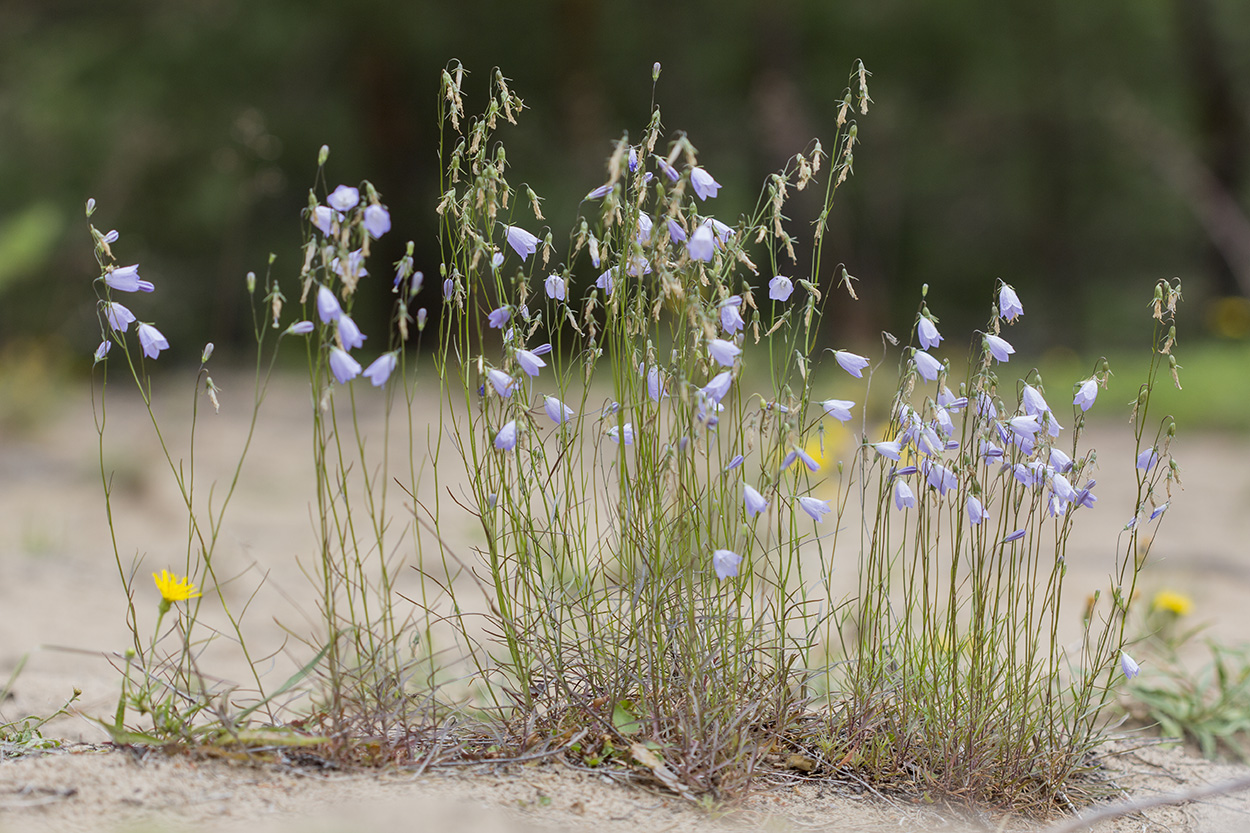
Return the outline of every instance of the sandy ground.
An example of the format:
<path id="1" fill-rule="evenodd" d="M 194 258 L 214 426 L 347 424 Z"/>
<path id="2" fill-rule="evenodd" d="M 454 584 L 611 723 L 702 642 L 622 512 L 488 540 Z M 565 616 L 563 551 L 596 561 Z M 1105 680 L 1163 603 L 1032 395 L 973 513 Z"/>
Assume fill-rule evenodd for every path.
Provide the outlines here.
<path id="1" fill-rule="evenodd" d="M 60 751 L 0 763 L 0 830 L 295 830 L 432 829 L 468 824 L 474 830 L 549 829 L 656 830 L 765 829 L 770 830 L 1017 829 L 1024 823 L 943 808 L 917 806 L 845 784 L 796 782 L 761 793 L 726 818 L 714 819 L 688 803 L 552 764 L 427 773 L 416 779 L 400 774 L 343 775 L 102 750 L 106 736 L 89 718 L 113 712 L 119 679 L 105 655 L 126 648 L 124 603 L 100 493 L 99 453 L 88 393 L 81 387 L 62 393 L 32 427 L 0 429 L 0 676 L 28 660 L 1 712 L 6 720 L 54 711 L 75 687 L 83 691 L 75 715 L 49 724 L 48 734 L 68 741 Z M 271 395 L 218 551 L 220 569 L 238 577 L 226 594 L 256 637 L 266 681 L 283 680 L 305 655 L 301 644 L 283 646 L 283 626 L 310 630 L 316 596 L 299 563 L 311 540 L 309 504 L 312 494 L 307 395 L 296 382 L 283 383 Z M 1177 497 L 1151 553 L 1141 590 L 1174 589 L 1194 597 L 1197 618 L 1211 623 L 1210 635 L 1229 641 L 1243 640 L 1250 622 L 1250 511 L 1250 443 L 1244 438 L 1181 435 L 1173 448 L 1184 469 L 1186 491 Z M 131 395 L 111 399 L 105 461 L 114 472 L 115 526 L 123 557 L 140 557 L 141 592 L 149 591 L 148 572 L 177 567 L 185 557 L 186 519 L 144 412 Z M 1088 590 L 1102 585 L 1114 559 L 1116 537 L 1131 513 L 1131 450 L 1125 425 L 1097 425 L 1089 435 L 1100 450 L 1099 504 L 1087 517 L 1069 552 L 1068 588 L 1076 611 Z M 1156 795 L 1250 773 L 1250 769 L 1207 763 L 1176 749 L 1149 747 L 1120 755 L 1112 763 L 1132 796 Z M 250 388 L 246 379 L 218 380 L 224 389 L 222 414 L 200 411 L 197 489 L 228 481 L 245 430 Z M 1226 796 L 1178 808 L 1161 808 L 1096 828 L 1100 830 L 1250 830 L 1250 799 Z M 160 380 L 160 408 L 169 446 L 184 456 L 191 383 Z"/>

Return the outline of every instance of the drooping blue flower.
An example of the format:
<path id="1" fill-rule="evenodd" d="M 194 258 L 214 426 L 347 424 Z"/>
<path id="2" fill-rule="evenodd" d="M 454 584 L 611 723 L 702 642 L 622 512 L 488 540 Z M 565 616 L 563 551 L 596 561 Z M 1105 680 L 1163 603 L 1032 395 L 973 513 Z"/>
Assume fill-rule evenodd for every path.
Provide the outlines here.
<path id="1" fill-rule="evenodd" d="M 968 405 L 968 397 L 961 397 L 956 398 L 947 386 L 943 386 L 938 395 L 937 404 L 953 412 L 957 412 Z"/>
<path id="2" fill-rule="evenodd" d="M 999 303 L 1000 315 L 1007 320 L 1014 322 L 1017 317 L 1023 313 L 1023 309 L 1020 301 L 1015 291 L 1010 285 L 1003 283 L 999 293 Z"/>
<path id="3" fill-rule="evenodd" d="M 743 499 L 745 509 L 748 515 L 756 515 L 766 510 L 769 504 L 760 492 L 748 484 L 743 484 Z"/>
<path id="4" fill-rule="evenodd" d="M 367 231 L 374 239 L 378 239 L 391 229 L 391 219 L 388 211 L 384 206 L 377 204 L 371 204 L 364 210 L 363 224 Z"/>
<path id="5" fill-rule="evenodd" d="M 335 257 L 330 264 L 330 269 L 348 281 L 357 280 L 370 274 L 364 266 L 365 257 L 362 249 L 357 249 L 348 253 L 347 262 L 343 263 L 342 259 Z"/>
<path id="6" fill-rule="evenodd" d="M 596 200 L 601 199 L 611 192 L 613 185 L 610 183 L 605 183 L 589 192 L 584 198 L 584 200 Z"/>
<path id="7" fill-rule="evenodd" d="M 1004 339 L 995 335 L 985 334 L 985 345 L 993 357 L 999 362 L 1009 362 L 1009 356 L 1015 352 L 1014 348 Z"/>
<path id="8" fill-rule="evenodd" d="M 163 334 L 151 324 L 139 323 L 137 327 L 138 336 L 144 355 L 152 359 L 156 359 L 161 351 L 169 348 L 169 343 Z"/>
<path id="9" fill-rule="evenodd" d="M 325 206 L 318 205 L 313 211 L 311 218 L 313 225 L 321 231 L 323 235 L 329 237 L 337 231 L 338 225 L 342 218 L 342 215 Z"/>
<path id="10" fill-rule="evenodd" d="M 1097 481 L 1090 479 L 1078 493 L 1075 503 L 1079 507 L 1092 508 L 1093 504 L 1097 501 L 1097 497 L 1092 494 L 1092 490 Z"/>
<path id="11" fill-rule="evenodd" d="M 138 264 L 107 270 L 103 278 L 105 282 L 112 290 L 124 292 L 154 292 L 154 284 L 141 279 L 138 273 Z"/>
<path id="12" fill-rule="evenodd" d="M 339 384 L 345 384 L 361 374 L 361 365 L 346 352 L 335 345 L 330 348 L 329 365 L 332 373 Z"/>
<path id="13" fill-rule="evenodd" d="M 740 312 L 742 301 L 741 296 L 735 295 L 722 302 L 720 306 L 719 315 L 722 328 L 731 335 L 741 331 L 745 326 L 745 322 Z"/>
<path id="14" fill-rule="evenodd" d="M 1096 379 L 1090 378 L 1081 384 L 1073 400 L 1073 404 L 1081 407 L 1082 411 L 1088 411 L 1093 405 L 1096 399 L 1098 390 L 1098 384 Z"/>
<path id="15" fill-rule="evenodd" d="M 1004 538 L 1002 542 L 1004 544 L 1013 542 L 1022 539 L 1027 531 L 1025 528 L 1021 528 L 1014 531 Z"/>
<path id="16" fill-rule="evenodd" d="M 716 549 L 712 557 L 712 566 L 719 580 L 738 575 L 739 567 L 742 561 L 742 557 L 732 551 L 725 549 Z"/>
<path id="17" fill-rule="evenodd" d="M 928 350 L 938 346 L 943 339 L 932 320 L 925 315 L 921 315 L 917 325 L 917 334 L 919 342 L 923 350 Z"/>
<path id="18" fill-rule="evenodd" d="M 796 459 L 801 460 L 809 471 L 816 472 L 820 470 L 820 464 L 809 454 L 804 449 L 794 446 L 783 463 L 782 469 L 788 468 Z"/>
<path id="19" fill-rule="evenodd" d="M 977 525 L 981 524 L 986 516 L 983 505 L 977 497 L 970 495 L 966 503 L 967 516 L 970 523 Z"/>
<path id="20" fill-rule="evenodd" d="M 630 445 L 634 444 L 635 435 L 632 423 L 625 423 L 624 426 L 614 426 L 609 429 L 607 433 L 610 439 L 614 442 L 619 443 L 623 441 L 624 445 Z"/>
<path id="21" fill-rule="evenodd" d="M 335 210 L 341 212 L 346 212 L 357 206 L 359 202 L 359 189 L 341 184 L 327 197 L 327 203 Z"/>
<path id="22" fill-rule="evenodd" d="M 514 449 L 517 443 L 518 435 L 517 421 L 513 420 L 506 423 L 498 432 L 494 440 L 494 445 L 497 450 L 506 451 L 510 451 Z"/>
<path id="23" fill-rule="evenodd" d="M 611 295 L 613 291 L 614 281 L 614 274 L 616 271 L 616 267 L 613 267 L 600 274 L 596 281 L 596 286 L 605 292 L 606 294 Z"/>
<path id="24" fill-rule="evenodd" d="M 1050 412 L 1050 408 L 1041 393 L 1033 386 L 1025 384 L 1022 393 L 1022 403 L 1025 413 L 1037 416 Z"/>
<path id="25" fill-rule="evenodd" d="M 1142 452 L 1137 456 L 1136 465 L 1137 468 L 1147 472 L 1153 468 L 1159 461 L 1159 456 L 1155 448 L 1151 447 Z"/>
<path id="26" fill-rule="evenodd" d="M 549 418 L 555 423 L 560 424 L 567 422 L 574 416 L 574 411 L 554 396 L 544 396 L 544 409 Z"/>
<path id="27" fill-rule="evenodd" d="M 678 221 L 670 217 L 667 219 L 666 224 L 670 240 L 676 243 L 684 242 L 688 239 L 686 232 Z"/>
<path id="28" fill-rule="evenodd" d="M 808 496 L 800 496 L 797 498 L 800 508 L 816 522 L 821 522 L 824 515 L 832 511 L 832 508 L 827 501 Z"/>
<path id="29" fill-rule="evenodd" d="M 562 301 L 566 299 L 566 284 L 563 278 L 557 274 L 553 273 L 544 280 L 544 286 L 547 296 L 552 299 Z"/>
<path id="30" fill-rule="evenodd" d="M 937 359 L 928 353 L 922 350 L 915 350 L 913 353 L 913 361 L 918 371 L 923 378 L 928 381 L 936 381 L 942 369 L 942 363 Z"/>
<path id="31" fill-rule="evenodd" d="M 687 243 L 687 250 L 691 260 L 710 262 L 713 258 L 715 250 L 715 240 L 711 228 L 707 225 L 700 225 L 690 237 Z"/>
<path id="32" fill-rule="evenodd" d="M 1138 676 L 1140 672 L 1140 666 L 1127 652 L 1121 651 L 1120 664 L 1125 677 L 1131 680 Z"/>
<path id="33" fill-rule="evenodd" d="M 315 329 L 315 325 L 312 321 L 304 320 L 292 324 L 286 329 L 286 334 L 293 335 L 305 335 L 311 333 Z"/>
<path id="34" fill-rule="evenodd" d="M 958 482 L 956 475 L 948 468 L 942 465 L 934 463 L 929 465 L 926 478 L 930 486 L 938 490 L 940 495 L 944 495 L 952 489 L 957 488 Z"/>
<path id="35" fill-rule="evenodd" d="M 869 360 L 865 357 L 842 350 L 835 350 L 834 355 L 835 359 L 842 368 L 851 375 L 857 378 L 862 378 L 862 370 L 870 364 Z"/>
<path id="36" fill-rule="evenodd" d="M 900 441 L 884 441 L 873 444 L 874 449 L 878 455 L 891 459 L 897 462 L 901 460 L 902 447 Z"/>
<path id="37" fill-rule="evenodd" d="M 1170 505 L 1170 501 L 1162 504 L 1154 508 L 1148 519 L 1149 521 L 1153 521 L 1166 511 Z"/>
<path id="38" fill-rule="evenodd" d="M 523 260 L 536 252 L 540 241 L 538 237 L 527 231 L 516 226 L 506 225 L 504 227 L 508 244 Z"/>
<path id="39" fill-rule="evenodd" d="M 94 363 L 97 363 L 104 360 L 112 346 L 112 342 L 105 340 L 99 344 L 93 355 Z"/>
<path id="40" fill-rule="evenodd" d="M 1012 432 L 1018 436 L 1026 437 L 1030 437 L 1035 434 L 1040 430 L 1038 419 L 1035 415 L 1023 415 L 1014 417 L 1008 420 L 1008 424 Z"/>
<path id="41" fill-rule="evenodd" d="M 710 401 L 715 404 L 718 404 L 728 392 L 732 382 L 733 377 L 731 371 L 726 370 L 719 373 L 712 379 L 701 389 L 701 393 Z"/>
<path id="42" fill-rule="evenodd" d="M 538 356 L 535 352 L 523 349 L 518 349 L 515 354 L 517 363 L 526 374 L 532 376 L 537 376 L 541 368 L 546 366 L 546 362 Z"/>
<path id="43" fill-rule="evenodd" d="M 671 182 L 676 182 L 680 177 L 679 172 L 665 159 L 657 155 L 655 158 L 659 168 Z"/>
<path id="44" fill-rule="evenodd" d="M 487 373 L 487 377 L 489 382 L 499 395 L 505 398 L 510 398 L 517 381 L 503 371 L 496 369 L 490 369 Z"/>
<path id="45" fill-rule="evenodd" d="M 367 337 L 363 335 L 349 315 L 341 314 L 337 321 L 338 334 L 344 349 L 349 350 L 362 346 Z"/>
<path id="46" fill-rule="evenodd" d="M 488 315 L 488 325 L 492 328 L 501 329 L 506 326 L 511 318 L 511 311 L 506 307 L 499 307 L 492 311 Z"/>
<path id="47" fill-rule="evenodd" d="M 637 149 L 632 146 L 629 148 L 628 161 L 628 170 L 632 173 L 636 171 L 638 166 L 638 158 Z"/>
<path id="48" fill-rule="evenodd" d="M 125 306 L 116 302 L 105 302 L 102 307 L 106 321 L 112 330 L 123 332 L 127 330 L 130 323 L 136 320 L 134 314 Z"/>
<path id="49" fill-rule="evenodd" d="M 645 245 L 649 243 L 653 226 L 653 222 L 650 216 L 645 213 L 640 213 L 638 217 L 638 221 L 637 240 L 639 244 Z"/>
<path id="50" fill-rule="evenodd" d="M 792 295 L 794 288 L 792 280 L 786 276 L 777 275 L 769 281 L 769 297 L 773 300 L 783 302 L 787 301 Z"/>
<path id="51" fill-rule="evenodd" d="M 1049 455 L 1049 464 L 1056 471 L 1064 475 L 1073 468 L 1073 462 L 1071 457 L 1061 450 L 1057 448 L 1051 448 Z"/>
<path id="52" fill-rule="evenodd" d="M 896 509 L 901 510 L 907 507 L 915 508 L 916 504 L 915 495 L 905 481 L 901 479 L 896 479 L 893 491 L 894 502 Z"/>
<path id="53" fill-rule="evenodd" d="M 696 167 L 691 170 L 691 184 L 696 195 L 702 200 L 716 197 L 721 186 L 714 179 L 710 174 L 700 167 Z"/>
<path id="54" fill-rule="evenodd" d="M 341 306 L 333 292 L 323 285 L 318 288 L 316 305 L 322 323 L 329 323 L 338 319 L 342 312 Z"/>
<path id="55" fill-rule="evenodd" d="M 820 406 L 825 410 L 826 414 L 835 419 L 844 422 L 851 420 L 853 416 L 850 410 L 857 403 L 849 400 L 829 399 L 819 402 Z"/>
<path id="56" fill-rule="evenodd" d="M 731 342 L 726 340 L 717 338 L 709 340 L 708 345 L 708 351 L 711 358 L 723 367 L 732 367 L 736 358 L 741 354 L 742 350 Z"/>
<path id="57" fill-rule="evenodd" d="M 665 384 L 664 374 L 657 366 L 653 366 L 646 370 L 646 379 L 648 394 L 650 399 L 655 402 L 659 402 L 668 395 L 664 390 Z"/>
<path id="58" fill-rule="evenodd" d="M 396 352 L 389 352 L 379 357 L 363 371 L 363 375 L 370 380 L 374 387 L 382 387 L 396 368 L 398 361 Z"/>

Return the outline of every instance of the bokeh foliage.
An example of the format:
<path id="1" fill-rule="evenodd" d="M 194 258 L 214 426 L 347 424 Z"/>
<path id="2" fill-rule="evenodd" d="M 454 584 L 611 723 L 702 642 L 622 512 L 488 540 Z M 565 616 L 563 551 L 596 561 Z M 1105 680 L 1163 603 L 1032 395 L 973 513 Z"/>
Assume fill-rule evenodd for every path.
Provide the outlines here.
<path id="1" fill-rule="evenodd" d="M 152 307 L 183 357 L 192 357 L 209 337 L 226 346 L 246 333 L 243 274 L 280 252 L 275 269 L 293 271 L 298 222 L 321 143 L 331 145 L 330 177 L 353 184 L 367 174 L 381 189 L 397 224 L 373 262 L 396 260 L 405 239 L 417 241 L 417 268 L 437 272 L 434 105 L 440 69 L 455 56 L 484 90 L 491 66 L 499 65 L 526 94 L 528 130 L 507 137 L 513 174 L 542 194 L 584 193 L 602 181 L 607 137 L 640 130 L 650 109 L 652 61 L 664 65 L 657 92 L 671 131 L 685 130 L 728 193 L 746 194 L 814 136 L 829 136 L 846 66 L 860 56 L 873 73 L 874 120 L 831 224 L 836 257 L 861 279 L 865 303 L 839 325 L 843 341 L 868 338 L 927 282 L 935 310 L 957 331 L 984 319 L 980 291 L 998 275 L 1026 291 L 1045 286 L 1064 302 L 1048 305 L 1042 345 L 1081 348 L 1090 333 L 1104 346 L 1127 316 L 1116 310 L 1159 277 L 1183 274 L 1191 303 L 1236 292 L 1237 257 L 1213 244 L 1201 217 L 1204 205 L 1246 206 L 1250 148 L 1250 6 L 1240 0 L 1049 0 L 1021 5 L 975 0 L 839 3 L 820 0 L 607 3 L 582 0 L 333 3 L 326 0 L 202 0 L 182 3 L 130 0 L 104 5 L 70 0 L 10 0 L 0 7 L 0 344 L 33 336 L 86 357 L 98 339 L 92 310 L 81 303 L 91 255 L 79 212 L 88 195 L 99 200 L 98 225 L 118 228 L 160 292 Z M 555 230 L 572 226 L 571 215 L 547 217 Z M 387 299 L 377 298 L 374 314 L 381 325 Z"/>

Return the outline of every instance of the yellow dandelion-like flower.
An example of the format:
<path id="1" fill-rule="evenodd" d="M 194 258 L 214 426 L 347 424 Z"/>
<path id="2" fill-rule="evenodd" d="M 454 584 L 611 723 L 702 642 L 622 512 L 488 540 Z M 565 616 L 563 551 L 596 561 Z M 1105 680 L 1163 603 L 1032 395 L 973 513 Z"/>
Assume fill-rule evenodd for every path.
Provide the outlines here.
<path id="1" fill-rule="evenodd" d="M 188 577 L 180 579 L 166 570 L 162 570 L 160 574 L 152 573 L 154 581 L 165 603 L 170 603 L 187 600 L 202 595 Z"/>
<path id="2" fill-rule="evenodd" d="M 1163 590 L 1154 595 L 1151 605 L 1152 610 L 1169 612 L 1179 616 L 1185 616 L 1191 612 L 1193 603 L 1191 598 L 1179 592 L 1168 590 Z"/>

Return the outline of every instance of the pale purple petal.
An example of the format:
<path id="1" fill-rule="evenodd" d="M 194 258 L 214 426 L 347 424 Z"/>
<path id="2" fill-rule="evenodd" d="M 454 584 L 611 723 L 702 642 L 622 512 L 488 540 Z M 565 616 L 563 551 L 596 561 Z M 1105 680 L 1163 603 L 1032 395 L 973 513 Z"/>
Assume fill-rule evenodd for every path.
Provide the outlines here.
<path id="1" fill-rule="evenodd" d="M 715 242 L 712 230 L 706 225 L 700 225 L 690 237 L 687 243 L 687 251 L 692 260 L 710 262 L 713 258 L 715 247 Z"/>
<path id="2" fill-rule="evenodd" d="M 794 287 L 792 280 L 784 276 L 778 275 L 771 279 L 769 283 L 769 295 L 770 299 L 782 302 L 786 301 L 791 297 Z"/>
<path id="3" fill-rule="evenodd" d="M 808 496 L 799 496 L 798 501 L 801 509 L 809 515 L 815 522 L 821 522 L 824 515 L 832 511 L 832 508 L 828 502 L 823 500 Z"/>
<path id="4" fill-rule="evenodd" d="M 927 352 L 918 350 L 913 352 L 913 360 L 917 370 L 924 379 L 928 381 L 936 381 L 942 369 L 942 363 Z"/>
<path id="5" fill-rule="evenodd" d="M 829 416 L 843 422 L 850 421 L 853 417 L 850 408 L 854 407 L 856 403 L 849 400 L 830 399 L 819 402 L 821 406 Z"/>
<path id="6" fill-rule="evenodd" d="M 917 330 L 918 340 L 921 346 L 924 350 L 928 350 L 938 346 L 943 339 L 932 320 L 926 316 L 922 315 L 918 321 Z"/>
<path id="7" fill-rule="evenodd" d="M 1074 405 L 1080 406 L 1082 411 L 1087 411 L 1094 405 L 1098 391 L 1098 384 L 1096 380 L 1092 378 L 1082 383 L 1073 401 Z"/>
<path id="8" fill-rule="evenodd" d="M 345 384 L 361 374 L 361 365 L 346 352 L 335 345 L 330 348 L 329 365 L 332 373 L 339 384 Z"/>
<path id="9" fill-rule="evenodd" d="M 358 327 L 348 315 L 344 314 L 339 316 L 337 323 L 339 337 L 345 350 L 350 350 L 362 346 L 367 337 L 361 333 Z"/>
<path id="10" fill-rule="evenodd" d="M 755 489 L 750 485 L 744 484 L 743 489 L 743 499 L 745 509 L 748 515 L 756 515 L 766 510 L 769 503 L 760 492 Z"/>
<path id="11" fill-rule="evenodd" d="M 498 432 L 494 440 L 494 445 L 496 449 L 504 451 L 509 451 L 514 449 L 517 443 L 518 433 L 518 429 L 515 419 L 505 424 Z"/>
<path id="12" fill-rule="evenodd" d="M 363 375 L 370 380 L 374 387 L 380 387 L 384 385 L 398 364 L 397 354 L 393 353 L 386 353 L 379 357 L 363 371 Z"/>
<path id="13" fill-rule="evenodd" d="M 141 323 L 136 326 L 138 335 L 144 355 L 152 359 L 156 359 L 161 351 L 169 348 L 169 342 L 159 330 L 150 324 Z"/>
<path id="14" fill-rule="evenodd" d="M 986 347 L 995 359 L 1000 362 L 1005 362 L 1009 361 L 1009 356 L 1015 352 L 1014 348 L 1004 339 L 998 336 L 986 334 L 985 339 Z"/>
<path id="15" fill-rule="evenodd" d="M 333 292 L 324 286 L 319 286 L 317 296 L 317 308 L 320 319 L 324 323 L 328 323 L 337 319 L 342 313 L 341 307 Z"/>
<path id="16" fill-rule="evenodd" d="M 870 364 L 869 360 L 865 357 L 842 350 L 835 350 L 834 355 L 835 359 L 842 368 L 851 375 L 857 378 L 862 378 L 862 370 Z"/>
<path id="17" fill-rule="evenodd" d="M 1011 286 L 1004 283 L 1001 288 L 999 294 L 999 303 L 1000 315 L 1009 321 L 1013 321 L 1024 312 L 1017 294 Z"/>
<path id="18" fill-rule="evenodd" d="M 708 343 L 708 348 L 709 354 L 713 360 L 723 367 L 732 367 L 736 358 L 741 354 L 742 350 L 731 342 L 723 339 L 711 339 Z"/>
<path id="19" fill-rule="evenodd" d="M 560 424 L 568 421 L 573 417 L 574 413 L 572 409 L 563 403 L 558 398 L 551 396 L 544 396 L 544 409 L 549 418 L 555 423 Z"/>
<path id="20" fill-rule="evenodd" d="M 712 565 L 719 580 L 738 575 L 739 566 L 743 558 L 730 550 L 722 549 L 714 550 L 712 558 Z"/>
<path id="21" fill-rule="evenodd" d="M 383 205 L 371 204 L 364 210 L 363 224 L 370 235 L 375 239 L 379 238 L 391 229 L 391 219 L 388 211 Z"/>
<path id="22" fill-rule="evenodd" d="M 359 202 L 359 189 L 345 185 L 340 185 L 327 197 L 327 203 L 334 209 L 341 212 L 346 212 L 357 206 Z"/>
<path id="23" fill-rule="evenodd" d="M 516 226 L 504 225 L 508 244 L 523 259 L 535 253 L 540 242 L 538 237 L 527 231 Z"/>
<path id="24" fill-rule="evenodd" d="M 700 167 L 694 167 L 691 172 L 691 184 L 696 194 L 700 200 L 704 200 L 716 197 L 721 186 L 714 179 L 710 174 Z"/>

